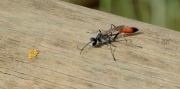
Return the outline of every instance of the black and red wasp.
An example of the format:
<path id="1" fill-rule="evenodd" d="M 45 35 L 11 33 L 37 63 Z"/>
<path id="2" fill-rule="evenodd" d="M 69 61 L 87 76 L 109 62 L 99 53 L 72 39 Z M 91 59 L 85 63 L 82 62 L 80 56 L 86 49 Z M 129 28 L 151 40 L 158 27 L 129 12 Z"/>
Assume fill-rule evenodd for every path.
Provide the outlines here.
<path id="1" fill-rule="evenodd" d="M 101 45 L 108 44 L 110 45 L 111 53 L 113 57 L 114 61 L 116 61 L 116 60 L 113 53 L 114 53 L 115 49 L 112 51 L 112 46 L 116 47 L 115 48 L 117 47 L 111 44 L 111 42 L 115 41 L 118 35 L 120 34 L 125 41 L 127 42 L 127 41 L 123 35 L 120 33 L 134 33 L 138 31 L 138 29 L 134 27 L 130 27 L 123 25 L 118 26 L 116 27 L 115 25 L 111 24 L 111 28 L 109 30 L 102 32 L 101 33 L 100 29 L 98 35 L 94 38 L 95 37 L 90 38 L 90 42 L 89 42 L 81 49 L 77 46 L 77 48 L 81 50 L 80 55 L 81 54 L 84 48 L 89 44 L 91 44 L 91 46 L 96 47 L 97 45 Z M 117 32 L 116 34 L 112 34 L 115 32 Z M 143 47 L 137 46 L 141 48 Z M 131 43 L 130 43 L 130 44 L 134 45 Z"/>

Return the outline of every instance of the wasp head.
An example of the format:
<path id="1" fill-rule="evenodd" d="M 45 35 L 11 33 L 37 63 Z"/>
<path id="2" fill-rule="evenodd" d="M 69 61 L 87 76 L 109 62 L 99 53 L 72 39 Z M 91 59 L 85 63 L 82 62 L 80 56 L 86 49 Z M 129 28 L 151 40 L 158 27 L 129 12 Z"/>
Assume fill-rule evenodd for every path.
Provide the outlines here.
<path id="1" fill-rule="evenodd" d="M 91 46 L 95 46 L 97 43 L 97 39 L 93 38 L 90 39 L 91 43 Z"/>

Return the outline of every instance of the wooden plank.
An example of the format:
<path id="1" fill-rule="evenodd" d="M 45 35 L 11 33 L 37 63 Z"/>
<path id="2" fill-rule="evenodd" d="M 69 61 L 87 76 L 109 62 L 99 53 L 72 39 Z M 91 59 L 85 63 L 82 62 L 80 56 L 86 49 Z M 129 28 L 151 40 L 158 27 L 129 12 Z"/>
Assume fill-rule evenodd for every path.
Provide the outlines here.
<path id="1" fill-rule="evenodd" d="M 97 89 L 180 89 L 180 55 L 180 33 L 175 31 L 132 20 L 107 13 L 102 12 L 71 4 L 56 0 L 0 0 L 0 67 L 0 88 L 5 89 L 90 89 L 88 88 Z M 112 43 L 117 46 L 115 53 L 116 61 L 113 60 L 109 47 L 105 45 L 100 48 L 92 48 L 88 47 L 84 50 L 82 55 L 79 54 L 80 50 L 77 49 L 77 44 L 81 47 L 87 43 L 91 37 L 95 37 L 97 33 L 91 34 L 86 32 L 93 32 L 101 29 L 102 31 L 110 28 L 110 24 L 134 26 L 138 28 L 142 34 L 135 34 L 130 36 L 126 36 L 127 39 L 131 39 L 133 43 L 143 47 L 142 49 L 128 44 L 122 41 Z M 28 52 L 33 49 L 39 50 L 38 56 L 28 60 Z"/>

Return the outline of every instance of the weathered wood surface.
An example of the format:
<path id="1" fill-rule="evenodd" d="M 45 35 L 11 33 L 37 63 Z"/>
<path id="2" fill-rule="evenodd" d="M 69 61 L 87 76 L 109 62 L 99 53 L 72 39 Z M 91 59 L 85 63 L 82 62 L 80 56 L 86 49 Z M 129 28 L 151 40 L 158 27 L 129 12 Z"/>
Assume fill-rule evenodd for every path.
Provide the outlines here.
<path id="1" fill-rule="evenodd" d="M 0 88 L 3 89 L 91 89 L 164 89 L 180 89 L 180 33 L 175 31 L 132 20 L 106 13 L 63 2 L 56 0 L 0 0 Z M 127 44 L 123 42 L 114 42 L 113 44 L 117 46 L 115 53 L 116 61 L 113 60 L 109 47 L 106 45 L 100 48 L 92 48 L 88 47 L 84 50 L 83 55 L 79 55 L 80 51 L 76 48 L 79 43 L 81 47 L 87 43 L 91 37 L 95 37 L 96 33 L 94 34 L 86 33 L 96 31 L 99 29 L 106 30 L 110 28 L 110 24 L 133 26 L 139 28 L 141 34 L 137 34 L 130 36 L 126 36 L 127 39 L 131 39 L 133 43 L 143 47 L 142 49 Z M 28 50 L 35 49 L 39 50 L 38 56 L 32 59 L 28 59 Z"/>

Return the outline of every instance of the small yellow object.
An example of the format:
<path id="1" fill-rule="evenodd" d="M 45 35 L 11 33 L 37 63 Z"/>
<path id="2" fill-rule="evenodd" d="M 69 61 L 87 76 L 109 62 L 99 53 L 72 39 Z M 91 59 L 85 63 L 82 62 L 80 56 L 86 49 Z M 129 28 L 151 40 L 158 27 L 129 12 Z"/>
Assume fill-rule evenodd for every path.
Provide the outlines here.
<path id="1" fill-rule="evenodd" d="M 37 56 L 39 52 L 37 51 L 39 50 L 31 50 L 30 49 L 28 58 L 32 59 L 33 57 Z"/>

